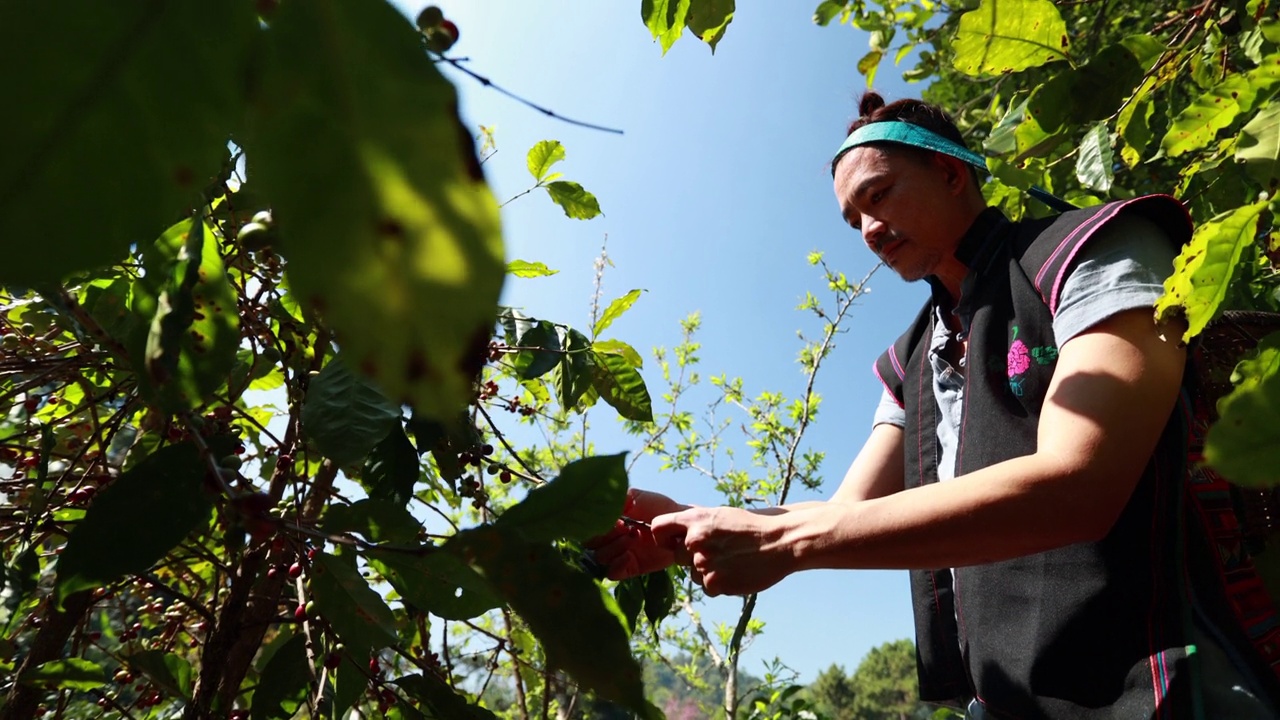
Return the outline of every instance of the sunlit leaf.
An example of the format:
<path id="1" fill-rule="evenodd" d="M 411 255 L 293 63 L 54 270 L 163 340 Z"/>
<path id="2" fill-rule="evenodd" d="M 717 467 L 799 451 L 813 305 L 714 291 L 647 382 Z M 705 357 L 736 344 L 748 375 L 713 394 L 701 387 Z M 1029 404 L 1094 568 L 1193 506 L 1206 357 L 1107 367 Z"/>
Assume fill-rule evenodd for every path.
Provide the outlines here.
<path id="1" fill-rule="evenodd" d="M 1247 172 L 1266 189 L 1274 190 L 1280 177 L 1280 102 L 1274 102 L 1264 106 L 1244 127 L 1241 132 L 1235 155 L 1236 160 L 1245 163 Z"/>
<path id="2" fill-rule="evenodd" d="M 1065 24 L 1056 6 L 1049 0 L 982 0 L 977 8 L 961 15 L 953 44 L 955 69 L 968 75 L 1002 75 L 1065 59 L 1070 45 Z"/>
<path id="3" fill-rule="evenodd" d="M 652 405 L 649 393 L 640 374 L 622 355 L 595 353 L 593 367 L 593 386 L 603 400 L 616 409 L 621 416 L 627 419 L 645 422 L 652 422 Z"/>
<path id="4" fill-rule="evenodd" d="M 813 15 L 813 22 L 818 25 L 823 26 L 827 25 L 838 16 L 842 15 L 846 8 L 846 3 L 842 0 L 823 0 L 816 8 Z"/>
<path id="5" fill-rule="evenodd" d="M 633 289 L 624 295 L 612 301 L 598 319 L 593 328 L 592 334 L 597 337 L 610 327 L 614 321 L 632 307 L 642 293 L 642 289 Z"/>
<path id="6" fill-rule="evenodd" d="M 508 509 L 498 518 L 495 525 L 506 530 L 514 530 L 530 541 L 546 541 L 558 539 L 582 540 L 608 532 L 622 513 L 627 491 L 627 477 L 624 454 L 589 457 L 567 464 L 555 479 L 530 491 L 524 500 Z"/>
<path id="7" fill-rule="evenodd" d="M 68 658 L 66 659 L 49 661 L 26 670 L 21 675 L 19 679 L 22 684 L 37 685 L 84 691 L 93 690 L 106 684 L 106 671 L 101 665 L 81 658 Z"/>
<path id="8" fill-rule="evenodd" d="M 862 57 L 858 62 L 856 67 L 859 73 L 865 76 L 868 88 L 873 85 L 876 72 L 883 56 L 883 52 L 879 50 L 871 50 Z"/>
<path id="9" fill-rule="evenodd" d="M 1121 150 L 1121 156 L 1126 166 L 1132 168 L 1138 164 L 1153 135 L 1150 125 L 1152 115 L 1154 111 L 1154 104 L 1150 97 L 1144 96 L 1139 99 L 1132 100 L 1120 113 L 1117 119 L 1117 130 L 1124 142 L 1124 146 Z M 1143 89 L 1149 85 L 1145 82 L 1136 94 L 1141 95 Z"/>
<path id="10" fill-rule="evenodd" d="M 201 202 L 201 190 L 218 173 L 227 155 L 227 137 L 238 128 L 244 109 L 244 80 L 249 45 L 258 28 L 249 3 L 204 3 L 191 0 L 157 3 L 132 0 L 109 3 L 0 3 L 0 67 L 39 69 L 6 73 L 5 150 L 0 156 L 0 238 L 5 238 L 5 260 L 0 265 L 0 282 L 53 281 L 72 271 L 123 261 L 131 244 L 150 240 Z"/>
<path id="11" fill-rule="evenodd" d="M 732 22 L 735 10 L 735 0 L 693 0 L 690 4 L 686 19 L 686 24 L 690 31 L 709 46 L 713 54 L 718 43 L 723 37 L 729 24 Z"/>
<path id="12" fill-rule="evenodd" d="M 364 650 L 376 650 L 396 643 L 396 624 L 390 608 L 355 569 L 335 556 L 320 551 L 313 560 L 310 575 L 310 586 L 317 609 L 347 646 Z"/>
<path id="13" fill-rule="evenodd" d="M 1174 262 L 1174 273 L 1164 283 L 1165 292 L 1156 305 L 1157 316 L 1163 319 L 1175 314 L 1184 314 L 1189 325 L 1183 337 L 1184 342 L 1196 336 L 1214 316 L 1225 298 L 1234 272 L 1244 248 L 1254 242 L 1260 216 L 1267 206 L 1265 200 L 1228 211 L 1197 227 L 1192 238 Z"/>
<path id="14" fill-rule="evenodd" d="M 553 202 L 560 206 L 567 217 L 583 220 L 589 220 L 601 214 L 600 206 L 594 195 L 587 191 L 578 183 L 566 181 L 549 182 L 545 187 Z"/>
<path id="15" fill-rule="evenodd" d="M 529 151 L 527 155 L 527 167 L 535 182 L 542 182 L 555 164 L 565 159 L 566 152 L 563 146 L 559 141 L 551 140 L 543 140 L 535 144 Z"/>
<path id="16" fill-rule="evenodd" d="M 1280 53 L 1265 57 L 1263 64 L 1245 73 L 1231 73 L 1213 87 L 1203 93 L 1177 114 L 1161 143 L 1162 150 L 1171 158 L 1204 147 L 1214 140 L 1218 132 L 1234 123 L 1240 114 L 1251 111 L 1259 98 L 1264 98 L 1280 81 Z"/>
<path id="17" fill-rule="evenodd" d="M 1114 113 L 1143 78 L 1142 67 L 1130 51 L 1122 45 L 1112 45 L 1103 50 L 1078 69 L 1064 69 L 1037 89 L 1029 99 L 1027 110 L 1045 131 L 1058 131 L 1066 125 L 1084 123 L 1106 119 Z"/>
<path id="18" fill-rule="evenodd" d="M 1205 457 L 1207 462 L 1234 483 L 1254 487 L 1270 487 L 1280 484 L 1280 333 L 1273 333 L 1262 340 L 1253 354 L 1238 365 L 1235 374 L 1241 378 L 1235 389 L 1219 403 L 1220 419 L 1211 428 L 1206 440 Z"/>
<path id="19" fill-rule="evenodd" d="M 1113 180 L 1112 168 L 1114 161 L 1107 125 L 1100 122 L 1092 126 L 1083 139 L 1077 156 L 1076 169 L 1076 177 L 1085 187 L 1105 193 L 1110 190 Z"/>
<path id="20" fill-rule="evenodd" d="M 394 550 L 371 550 L 368 555 L 369 562 L 406 601 L 419 609 L 448 620 L 468 620 L 499 606 L 500 602 L 486 581 L 454 554 L 434 548 L 425 548 L 419 553 Z"/>
<path id="21" fill-rule="evenodd" d="M 569 411 L 573 408 L 584 393 L 592 386 L 591 351 L 592 346 L 589 340 L 578 331 L 571 329 L 567 331 L 566 351 L 562 361 L 557 365 L 554 385 L 558 401 L 564 410 Z"/>
<path id="22" fill-rule="evenodd" d="M 687 21 L 691 0 L 642 0 L 641 15 L 654 40 L 659 40 L 664 55 L 682 34 Z"/>
<path id="23" fill-rule="evenodd" d="M 292 290 L 333 329 L 353 369 L 375 380 L 388 396 L 436 417 L 448 417 L 466 405 L 485 355 L 505 271 L 497 205 L 483 179 L 470 133 L 457 117 L 457 94 L 423 49 L 421 33 L 389 2 L 314 1 L 281 3 L 272 17 L 262 55 L 262 70 L 250 133 L 244 142 L 256 183 L 270 196 Z"/>
<path id="24" fill-rule="evenodd" d="M 358 375 L 348 367 L 343 356 L 337 356 L 326 365 L 319 374 L 310 380 L 301 415 L 303 429 L 324 455 L 340 465 L 345 465 L 363 460 L 399 423 L 401 411 L 364 377 Z"/>
<path id="25" fill-rule="evenodd" d="M 608 339 L 604 340 L 598 340 L 592 345 L 592 349 L 599 353 L 605 353 L 621 355 L 634 367 L 638 369 L 643 367 L 643 357 L 630 345 L 622 341 L 614 339 Z"/>
<path id="26" fill-rule="evenodd" d="M 212 508 L 211 499 L 204 489 L 203 479 L 210 469 L 193 443 L 185 442 L 162 448 L 133 467 L 95 496 L 84 517 L 71 531 L 58 561 L 57 590 L 59 603 L 75 591 L 108 585 L 123 576 L 144 572 L 196 528 L 208 522 Z M 235 441 L 224 437 L 206 439 L 214 453 L 229 454 Z"/>
<path id="27" fill-rule="evenodd" d="M 543 262 L 531 262 L 517 259 L 507 263 L 507 273 L 524 278 L 542 277 L 556 274 L 560 271 L 548 268 Z"/>

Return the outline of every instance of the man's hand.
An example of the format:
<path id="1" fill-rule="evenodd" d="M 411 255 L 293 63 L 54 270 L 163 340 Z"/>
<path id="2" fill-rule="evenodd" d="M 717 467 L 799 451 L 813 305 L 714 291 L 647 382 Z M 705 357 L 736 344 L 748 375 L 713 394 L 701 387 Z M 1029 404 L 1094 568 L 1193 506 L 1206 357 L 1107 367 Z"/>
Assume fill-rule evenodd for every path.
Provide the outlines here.
<path id="1" fill-rule="evenodd" d="M 608 533 L 589 540 L 584 544 L 594 552 L 594 560 L 607 568 L 607 577 L 612 580 L 620 580 L 664 569 L 674 564 L 689 564 L 687 553 L 683 553 L 683 545 L 659 546 L 648 525 L 657 517 L 686 510 L 690 507 L 658 493 L 631 488 L 623 511 L 625 519 L 619 519 Z"/>
<path id="2" fill-rule="evenodd" d="M 794 552 L 784 537 L 788 519 L 784 516 L 763 514 L 737 508 L 719 507 L 715 508 L 694 508 L 655 518 L 650 526 L 657 547 L 680 547 L 689 555 L 695 581 L 711 596 L 724 594 L 744 595 L 770 588 L 794 570 Z"/>

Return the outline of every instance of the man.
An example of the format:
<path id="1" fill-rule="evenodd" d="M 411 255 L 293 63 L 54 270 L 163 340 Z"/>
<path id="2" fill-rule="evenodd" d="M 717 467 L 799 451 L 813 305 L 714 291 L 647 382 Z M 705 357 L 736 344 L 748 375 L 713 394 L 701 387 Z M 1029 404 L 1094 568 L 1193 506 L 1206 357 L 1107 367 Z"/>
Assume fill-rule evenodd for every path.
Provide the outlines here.
<path id="1" fill-rule="evenodd" d="M 1060 718 L 1271 717 L 1275 679 L 1234 620 L 1201 531 L 1184 521 L 1186 432 L 1176 409 L 1186 360 L 1181 327 L 1154 325 L 1151 308 L 1178 247 L 1190 237 L 1186 214 L 1172 198 L 1142 198 L 1017 224 L 985 205 L 976 168 L 983 166 L 942 111 L 912 99 L 887 104 L 868 92 L 833 163 L 834 189 L 843 215 L 872 251 L 905 280 L 927 280 L 933 293 L 913 325 L 876 364 L 885 392 L 870 435 L 832 499 L 760 511 L 688 507 L 657 494 L 633 490 L 625 513 L 651 524 L 651 535 L 621 526 L 592 544 L 614 580 L 683 562 L 709 595 L 757 593 L 796 571 L 813 568 L 903 568 L 912 570 L 921 698 L 968 707 L 969 717 Z"/>

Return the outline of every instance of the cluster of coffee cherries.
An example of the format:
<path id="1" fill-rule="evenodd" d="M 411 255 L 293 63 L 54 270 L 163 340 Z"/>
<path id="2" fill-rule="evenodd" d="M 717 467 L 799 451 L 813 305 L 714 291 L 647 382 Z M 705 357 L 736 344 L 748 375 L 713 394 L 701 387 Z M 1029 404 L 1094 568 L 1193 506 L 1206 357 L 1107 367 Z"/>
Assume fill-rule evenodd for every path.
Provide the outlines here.
<path id="1" fill-rule="evenodd" d="M 443 53 L 452 48 L 459 38 L 459 32 L 456 24 L 446 18 L 439 7 L 432 5 L 423 9 L 417 17 L 416 24 L 425 37 L 428 48 L 437 53 Z"/>

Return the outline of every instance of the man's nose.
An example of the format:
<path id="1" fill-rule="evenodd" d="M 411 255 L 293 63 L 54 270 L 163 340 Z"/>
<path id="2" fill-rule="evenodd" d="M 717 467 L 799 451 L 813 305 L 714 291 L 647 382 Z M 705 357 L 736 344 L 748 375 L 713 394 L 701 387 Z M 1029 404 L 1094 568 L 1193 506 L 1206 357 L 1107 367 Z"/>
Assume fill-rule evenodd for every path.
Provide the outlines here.
<path id="1" fill-rule="evenodd" d="M 867 215 L 862 216 L 861 230 L 864 241 L 873 251 L 878 251 L 881 242 L 885 234 L 886 226 L 882 221 Z"/>

